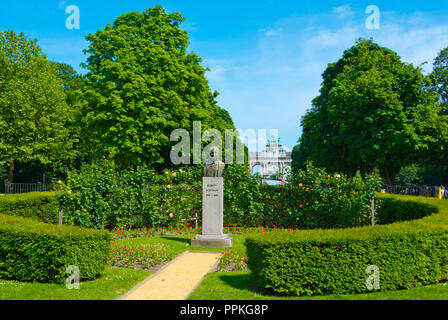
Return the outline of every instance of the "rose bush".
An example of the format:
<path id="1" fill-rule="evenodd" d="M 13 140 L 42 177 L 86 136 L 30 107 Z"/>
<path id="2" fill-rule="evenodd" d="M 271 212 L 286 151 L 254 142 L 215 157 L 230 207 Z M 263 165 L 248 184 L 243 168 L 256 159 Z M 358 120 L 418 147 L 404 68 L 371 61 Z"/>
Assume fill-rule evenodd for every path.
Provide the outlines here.
<path id="1" fill-rule="evenodd" d="M 203 167 L 186 168 L 175 170 L 164 170 L 160 173 L 148 168 L 140 168 L 119 170 L 111 161 L 87 166 L 78 171 L 70 172 L 64 185 L 65 191 L 58 196 L 64 207 L 64 224 L 111 229 L 119 227 L 122 231 L 133 228 L 166 228 L 182 230 L 197 217 L 201 225 Z M 370 217 L 370 202 L 374 194 L 379 191 L 381 180 L 377 175 L 369 175 L 362 179 L 360 175 L 350 178 L 340 174 L 329 174 L 323 169 L 308 165 L 308 169 L 292 174 L 289 182 L 280 186 L 261 185 L 261 176 L 251 175 L 247 165 L 229 165 L 224 172 L 224 224 L 228 226 L 241 227 L 252 227 L 262 225 L 266 227 L 301 228 L 299 229 L 350 227 L 368 224 Z"/>

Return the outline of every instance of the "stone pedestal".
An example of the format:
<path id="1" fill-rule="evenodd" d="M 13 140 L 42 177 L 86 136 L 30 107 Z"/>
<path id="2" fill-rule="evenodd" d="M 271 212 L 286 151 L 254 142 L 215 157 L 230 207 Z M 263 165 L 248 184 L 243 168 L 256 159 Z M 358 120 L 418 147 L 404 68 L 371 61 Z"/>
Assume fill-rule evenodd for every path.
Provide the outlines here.
<path id="1" fill-rule="evenodd" d="M 217 247 L 232 247 L 232 238 L 229 238 L 228 234 L 223 234 L 223 208 L 224 204 L 223 183 L 223 177 L 203 177 L 203 191 L 202 214 L 202 234 L 196 236 L 196 238 L 191 240 L 191 245 L 194 246 Z"/>

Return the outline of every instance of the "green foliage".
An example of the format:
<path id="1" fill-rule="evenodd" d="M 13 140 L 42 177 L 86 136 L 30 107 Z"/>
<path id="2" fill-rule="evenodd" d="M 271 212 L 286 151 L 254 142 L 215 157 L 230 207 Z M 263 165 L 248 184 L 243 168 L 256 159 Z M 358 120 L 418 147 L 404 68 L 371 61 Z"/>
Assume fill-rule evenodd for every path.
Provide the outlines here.
<path id="1" fill-rule="evenodd" d="M 177 228 L 182 228 L 193 220 L 197 215 L 200 222 L 202 209 L 202 182 L 203 170 L 202 166 L 195 168 L 172 170 L 165 169 L 160 174 L 153 170 L 145 168 L 138 168 L 134 171 L 128 168 L 119 170 L 113 162 L 107 161 L 98 164 L 84 166 L 78 171 L 70 172 L 67 179 L 64 193 L 59 197 L 64 206 L 64 223 L 80 226 L 98 228 L 107 228 L 111 229 L 117 226 L 126 228 L 143 227 L 162 227 L 173 226 Z M 224 203 L 225 202 L 224 222 L 230 225 L 256 225 L 260 219 L 262 214 L 261 194 L 259 189 L 260 177 L 252 177 L 247 166 L 237 165 L 228 165 L 224 171 L 225 181 Z"/>
<path id="2" fill-rule="evenodd" d="M 435 59 L 433 64 L 434 68 L 433 74 L 437 81 L 436 88 L 435 88 L 439 96 L 440 100 L 444 107 L 444 113 L 448 115 L 448 47 L 439 52 L 438 56 Z"/>
<path id="3" fill-rule="evenodd" d="M 58 224 L 59 202 L 56 195 L 56 192 L 30 192 L 32 193 L 18 194 L 13 194 L 0 197 L 0 214 L 30 218 L 46 223 Z"/>
<path id="4" fill-rule="evenodd" d="M 328 174 L 323 168 L 316 168 L 312 164 L 308 164 L 305 170 L 301 170 L 292 174 L 289 183 L 285 186 L 283 194 L 277 195 L 278 203 L 272 202 L 272 198 L 267 200 L 275 206 L 264 210 L 278 213 L 271 219 L 281 225 L 301 229 L 320 228 L 339 228 L 360 226 L 368 224 L 370 220 L 370 210 L 371 200 L 375 193 L 379 191 L 381 183 L 381 178 L 374 174 L 366 175 L 363 180 L 360 175 L 349 178 L 343 174 Z"/>
<path id="5" fill-rule="evenodd" d="M 399 172 L 395 178 L 395 182 L 397 185 L 404 186 L 417 186 L 422 184 L 423 180 L 423 168 L 417 164 L 413 164 L 401 168 Z"/>
<path id="6" fill-rule="evenodd" d="M 227 111 L 217 106 L 215 98 L 217 94 L 212 93 L 205 77 L 205 70 L 200 64 L 201 60 L 196 54 L 187 52 L 189 38 L 186 31 L 181 30 L 180 25 L 185 19 L 180 13 L 174 12 L 169 14 L 159 5 L 142 12 L 133 12 L 122 15 L 104 29 L 85 37 L 91 43 L 85 53 L 89 54 L 85 66 L 89 71 L 87 75 L 88 83 L 84 93 L 86 102 L 83 108 L 86 136 L 90 136 L 90 141 L 119 163 L 128 166 L 136 166 L 148 163 L 159 168 L 171 166 L 170 153 L 173 144 L 170 140 L 170 134 L 174 129 L 182 128 L 192 133 L 193 120 L 202 121 L 202 129 L 213 128 L 222 131 L 227 128 L 234 129 L 233 123 Z"/>
<path id="7" fill-rule="evenodd" d="M 7 171 L 5 167 L 1 165 L 0 166 L 0 183 L 4 183 L 2 182 L 6 181 L 7 177 Z"/>
<path id="8" fill-rule="evenodd" d="M 92 230 L 67 226 L 61 226 L 46 224 L 25 218 L 0 215 L 0 278 L 27 281 L 63 283 L 68 276 L 66 272 L 68 265 L 78 266 L 80 273 L 80 278 L 88 280 L 96 278 L 102 272 L 108 261 L 111 236 L 109 232 Z"/>
<path id="9" fill-rule="evenodd" d="M 166 170 L 159 174 L 150 169 L 143 168 L 119 170 L 112 162 L 84 166 L 81 170 L 72 172 L 68 175 L 65 192 L 59 197 L 64 207 L 64 223 L 87 227 L 112 229 L 117 226 L 126 228 L 157 227 L 173 227 L 180 230 L 197 215 L 200 222 L 202 209 L 202 167 L 174 171 Z M 363 179 L 359 176 L 350 179 L 343 175 L 329 175 L 322 169 L 315 168 L 309 165 L 306 170 L 293 174 L 291 182 L 283 186 L 271 186 L 261 185 L 261 176 L 251 176 L 246 165 L 228 165 L 224 172 L 224 224 L 228 226 L 257 226 L 305 228 L 327 228 L 350 227 L 368 224 L 370 220 L 370 202 L 375 192 L 379 191 L 381 180 L 375 175 L 368 175 Z"/>
<path id="10" fill-rule="evenodd" d="M 420 68 L 402 62 L 397 54 L 368 40 L 361 39 L 351 48 L 345 51 L 342 58 L 335 63 L 331 63 L 323 74 L 323 81 L 319 96 L 313 100 L 313 106 L 302 119 L 303 132 L 299 152 L 313 161 L 316 165 L 328 168 L 329 172 L 343 172 L 352 176 L 358 171 L 364 173 L 379 169 L 389 183 L 393 185 L 393 179 L 401 167 L 419 160 L 429 148 L 438 143 L 445 131 L 447 120 L 439 116 L 441 109 L 437 102 L 437 97 L 433 91 L 426 90 L 432 83 L 431 77 L 424 76 Z"/>
<path id="11" fill-rule="evenodd" d="M 391 197 L 383 196 L 379 195 L 375 198 L 376 204 L 376 212 L 375 217 L 376 223 L 381 224 L 388 224 L 401 221 L 416 220 L 433 214 L 438 212 L 437 206 L 425 203 L 410 200 L 398 199 Z"/>
<path id="12" fill-rule="evenodd" d="M 126 228 L 146 226 L 152 227 L 172 225 L 177 226 L 185 225 L 185 219 L 192 219 L 201 207 L 201 170 L 180 170 L 176 171 L 164 170 L 162 174 L 158 174 L 153 170 L 145 168 L 139 168 L 134 171 L 128 168 L 118 169 L 113 162 L 105 161 L 101 163 L 83 166 L 79 171 L 70 172 L 66 182 L 66 191 L 60 196 L 60 200 L 64 205 L 64 223 L 80 226 L 98 228 L 113 228 L 117 226 Z"/>
<path id="13" fill-rule="evenodd" d="M 407 289 L 417 286 L 437 283 L 448 280 L 448 226 L 413 222 L 402 222 L 395 224 L 383 226 L 328 230 L 280 231 L 253 235 L 246 238 L 246 245 L 249 258 L 248 266 L 260 284 L 279 293 L 287 295 L 313 295 L 358 293 L 369 292 L 365 282 L 372 273 L 366 273 L 366 268 L 372 265 L 379 267 L 380 277 L 380 291 Z"/>
<path id="14" fill-rule="evenodd" d="M 245 225 L 257 225 L 263 212 L 263 206 L 261 203 L 261 194 L 260 190 L 261 178 L 260 176 L 252 176 L 247 165 L 227 165 L 224 174 L 224 222 L 228 225 L 236 225 L 240 226 Z"/>
<path id="15" fill-rule="evenodd" d="M 24 34 L 17 35 L 12 31 L 0 32 L 0 164 L 8 164 L 10 169 L 9 176 L 10 183 L 13 178 L 14 161 L 28 162 L 35 160 L 45 164 L 68 156 L 71 143 L 68 134 L 68 130 L 65 126 L 70 115 L 61 81 L 54 66 L 48 61 L 35 40 L 28 40 Z"/>

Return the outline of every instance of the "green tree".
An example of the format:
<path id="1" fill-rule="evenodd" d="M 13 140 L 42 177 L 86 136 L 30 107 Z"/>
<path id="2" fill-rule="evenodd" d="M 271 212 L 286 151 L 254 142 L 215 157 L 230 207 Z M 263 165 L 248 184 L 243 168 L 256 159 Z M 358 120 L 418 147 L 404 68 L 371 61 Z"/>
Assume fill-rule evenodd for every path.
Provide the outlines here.
<path id="1" fill-rule="evenodd" d="M 448 47 L 439 52 L 438 56 L 435 58 L 433 66 L 433 73 L 436 78 L 437 82 L 436 89 L 439 96 L 441 102 L 444 108 L 444 113 L 448 113 Z"/>
<path id="2" fill-rule="evenodd" d="M 214 128 L 222 131 L 227 128 L 234 128 L 232 120 L 226 111 L 217 106 L 215 99 L 217 94 L 212 92 L 205 77 L 205 70 L 200 64 L 201 60 L 196 54 L 188 52 L 189 36 L 179 26 L 185 20 L 179 12 L 167 14 L 160 5 L 142 12 L 134 12 L 121 15 L 112 24 L 97 32 L 86 37 L 90 44 L 86 52 L 89 56 L 85 65 L 89 71 L 87 75 L 88 85 L 85 91 L 87 103 L 83 107 L 87 130 L 91 135 L 92 141 L 106 154 L 125 166 L 135 166 L 145 163 L 162 167 L 170 166 L 170 150 L 175 143 L 170 142 L 170 133 L 177 128 L 183 128 L 192 133 L 192 123 L 196 120 L 202 122 L 202 129 Z"/>
<path id="3" fill-rule="evenodd" d="M 416 164 L 412 164 L 407 166 L 401 168 L 401 169 L 395 178 L 396 183 L 399 185 L 404 186 L 417 186 L 422 184 L 423 182 L 423 176 L 424 170 L 420 165 Z"/>
<path id="4" fill-rule="evenodd" d="M 15 161 L 27 162 L 36 160 L 44 164 L 67 157 L 71 146 L 68 136 L 68 131 L 65 125 L 70 115 L 61 81 L 54 66 L 48 61 L 37 44 L 37 40 L 29 40 L 23 33 L 17 34 L 12 31 L 0 32 L 0 164 L 7 163 L 8 167 L 8 181 L 13 182 L 14 166 Z"/>
<path id="5" fill-rule="evenodd" d="M 313 106 L 302 119 L 303 133 L 301 140 L 315 164 L 326 167 L 331 171 L 341 171 L 353 176 L 359 169 L 362 173 L 373 172 L 377 167 L 391 184 L 401 167 L 419 161 L 425 152 L 438 143 L 446 125 L 446 118 L 439 116 L 442 108 L 438 105 L 435 92 L 425 89 L 431 86 L 431 77 L 424 76 L 419 68 L 401 61 L 396 53 L 386 48 L 381 47 L 370 40 L 360 39 L 353 47 L 345 51 L 342 58 L 335 63 L 329 64 L 323 75 L 323 81 L 319 96 L 313 100 Z"/>

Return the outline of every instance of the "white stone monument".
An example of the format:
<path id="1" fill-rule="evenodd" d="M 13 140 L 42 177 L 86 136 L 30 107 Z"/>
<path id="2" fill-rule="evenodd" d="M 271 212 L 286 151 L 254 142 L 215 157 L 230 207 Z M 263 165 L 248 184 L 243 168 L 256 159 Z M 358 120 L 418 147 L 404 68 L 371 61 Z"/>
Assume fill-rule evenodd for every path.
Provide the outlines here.
<path id="1" fill-rule="evenodd" d="M 218 158 L 218 150 L 214 147 L 210 153 L 212 161 L 205 166 L 203 181 L 202 200 L 202 234 L 196 235 L 196 238 L 191 240 L 191 245 L 194 246 L 217 247 L 232 247 L 232 238 L 223 232 L 223 218 L 224 196 L 224 187 L 222 173 L 225 165 Z"/>

